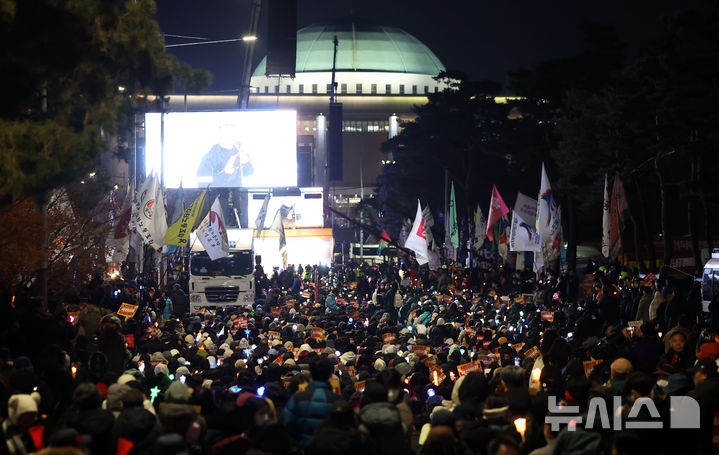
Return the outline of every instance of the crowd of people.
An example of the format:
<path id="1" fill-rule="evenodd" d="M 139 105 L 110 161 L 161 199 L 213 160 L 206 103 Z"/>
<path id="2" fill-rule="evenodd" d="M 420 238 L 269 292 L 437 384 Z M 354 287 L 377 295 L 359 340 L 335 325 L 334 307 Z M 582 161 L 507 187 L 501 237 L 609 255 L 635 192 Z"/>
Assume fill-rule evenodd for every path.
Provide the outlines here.
<path id="1" fill-rule="evenodd" d="M 713 302 L 708 313 L 702 312 L 700 293 L 694 283 L 637 274 L 614 266 L 591 269 L 586 279 L 573 273 L 537 275 L 500 265 L 466 268 L 451 264 L 433 272 L 407 259 L 395 263 L 292 267 L 268 277 L 259 268 L 257 300 L 253 306 L 209 308 L 190 313 L 183 275 L 163 289 L 146 276 L 115 291 L 98 285 L 78 311 L 69 311 L 65 301 L 54 301 L 47 310 L 37 300 L 19 300 L 3 311 L 0 345 L 0 455 L 49 454 L 389 454 L 675 454 L 716 452 L 715 413 L 719 412 L 719 305 Z M 678 419 L 676 398 L 692 397 L 700 407 Z M 135 315 L 122 317 L 115 313 L 122 302 L 139 305 Z"/>

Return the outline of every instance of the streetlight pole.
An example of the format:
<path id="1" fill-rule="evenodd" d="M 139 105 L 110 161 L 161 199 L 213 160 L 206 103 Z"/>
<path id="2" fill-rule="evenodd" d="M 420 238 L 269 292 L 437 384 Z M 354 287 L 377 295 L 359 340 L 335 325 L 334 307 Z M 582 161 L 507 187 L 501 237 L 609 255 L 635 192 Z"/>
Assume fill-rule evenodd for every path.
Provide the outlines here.
<path id="1" fill-rule="evenodd" d="M 243 41 L 247 41 L 247 47 L 244 58 L 242 79 L 237 102 L 240 109 L 247 109 L 249 101 L 250 83 L 255 43 L 258 31 L 262 0 L 253 0 L 250 16 L 250 24 L 248 33 Z"/>

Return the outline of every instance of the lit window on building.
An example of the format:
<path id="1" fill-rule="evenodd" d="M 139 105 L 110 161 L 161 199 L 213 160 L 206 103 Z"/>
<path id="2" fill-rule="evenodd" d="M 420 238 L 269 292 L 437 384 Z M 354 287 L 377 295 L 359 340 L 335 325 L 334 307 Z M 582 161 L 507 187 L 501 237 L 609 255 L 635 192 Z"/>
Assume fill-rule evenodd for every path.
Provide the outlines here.
<path id="1" fill-rule="evenodd" d="M 356 89 L 355 90 L 356 94 L 362 94 L 362 85 L 361 83 L 357 83 L 356 85 Z"/>
<path id="2" fill-rule="evenodd" d="M 417 94 L 417 85 L 412 85 L 412 94 L 415 95 Z"/>
<path id="3" fill-rule="evenodd" d="M 391 84 L 386 84 L 385 93 L 387 94 L 391 94 Z"/>
<path id="4" fill-rule="evenodd" d="M 401 95 L 405 94 L 405 88 L 404 84 L 400 84 L 399 87 L 399 94 Z"/>
<path id="5" fill-rule="evenodd" d="M 372 95 L 376 95 L 377 93 L 377 84 L 371 84 L 371 93 Z"/>
<path id="6" fill-rule="evenodd" d="M 317 94 L 318 92 L 318 84 L 312 84 L 312 94 Z"/>

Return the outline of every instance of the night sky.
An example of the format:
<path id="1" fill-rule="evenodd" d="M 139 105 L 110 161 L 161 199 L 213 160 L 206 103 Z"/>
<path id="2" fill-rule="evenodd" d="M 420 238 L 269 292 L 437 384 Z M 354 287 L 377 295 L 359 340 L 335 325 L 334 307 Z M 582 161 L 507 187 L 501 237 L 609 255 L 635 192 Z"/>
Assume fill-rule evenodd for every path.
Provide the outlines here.
<path id="1" fill-rule="evenodd" d="M 662 17 L 679 9 L 697 4 L 699 0 L 657 0 L 653 1 L 607 0 L 600 2 L 569 0 L 541 1 L 453 0 L 442 2 L 447 7 L 439 8 L 437 0 L 298 0 L 298 29 L 311 24 L 332 23 L 352 16 L 376 24 L 400 27 L 428 45 L 448 69 L 456 69 L 466 72 L 472 79 L 490 79 L 505 83 L 507 72 L 531 66 L 543 60 L 574 55 L 581 51 L 580 18 L 585 17 L 600 23 L 615 25 L 631 59 L 638 49 L 660 36 Z M 158 8 L 157 19 L 164 33 L 208 38 L 214 40 L 235 38 L 247 33 L 251 0 L 157 0 Z M 213 74 L 213 82 L 207 93 L 236 92 L 241 74 L 245 43 L 236 42 L 169 49 L 183 60 L 195 66 L 210 70 Z M 265 54 L 266 13 L 264 11 L 254 58 L 256 64 Z M 166 37 L 167 44 L 189 41 Z"/>

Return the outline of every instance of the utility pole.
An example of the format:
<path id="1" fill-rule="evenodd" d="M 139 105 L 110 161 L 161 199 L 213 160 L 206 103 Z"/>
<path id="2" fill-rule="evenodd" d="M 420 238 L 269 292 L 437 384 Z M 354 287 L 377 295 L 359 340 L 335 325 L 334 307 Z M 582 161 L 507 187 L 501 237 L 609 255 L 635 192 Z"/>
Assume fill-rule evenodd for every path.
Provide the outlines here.
<path id="1" fill-rule="evenodd" d="M 360 155 L 360 204 L 362 204 L 364 196 L 363 177 L 363 161 Z M 363 263 L 364 261 L 363 247 L 364 245 L 364 230 L 360 228 L 360 258 Z M 360 224 L 363 225 L 363 209 L 362 211 L 363 206 L 360 206 Z"/>
<path id="2" fill-rule="evenodd" d="M 330 157 L 331 151 L 334 146 L 330 143 L 325 154 L 325 164 L 324 168 L 325 170 L 323 192 L 325 199 L 325 207 L 328 209 L 331 201 L 329 191 L 330 169 Z M 335 104 L 335 86 L 336 60 L 338 44 L 337 36 L 335 34 L 333 41 L 334 46 L 331 76 L 330 99 L 330 122 L 332 122 L 332 117 L 331 113 L 333 112 L 332 106 Z M 330 219 L 330 211 L 331 210 L 326 210 L 326 216 L 325 223 L 326 227 L 332 227 L 333 215 Z"/>

